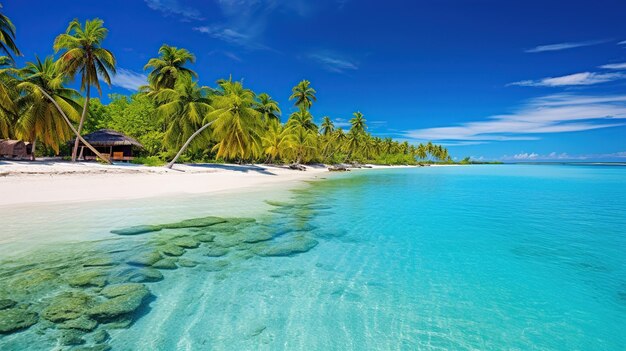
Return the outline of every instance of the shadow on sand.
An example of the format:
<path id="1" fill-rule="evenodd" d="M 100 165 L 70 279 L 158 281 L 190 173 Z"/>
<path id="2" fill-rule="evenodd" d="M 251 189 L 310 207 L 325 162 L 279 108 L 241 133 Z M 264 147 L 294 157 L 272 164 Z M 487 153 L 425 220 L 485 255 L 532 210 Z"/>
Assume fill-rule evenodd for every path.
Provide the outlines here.
<path id="1" fill-rule="evenodd" d="M 213 169 L 218 169 L 225 170 L 236 171 L 244 173 L 255 172 L 262 174 L 269 175 L 277 175 L 271 172 L 266 168 L 255 165 L 243 165 L 221 164 L 187 164 L 187 166 L 195 167 L 199 167 Z"/>

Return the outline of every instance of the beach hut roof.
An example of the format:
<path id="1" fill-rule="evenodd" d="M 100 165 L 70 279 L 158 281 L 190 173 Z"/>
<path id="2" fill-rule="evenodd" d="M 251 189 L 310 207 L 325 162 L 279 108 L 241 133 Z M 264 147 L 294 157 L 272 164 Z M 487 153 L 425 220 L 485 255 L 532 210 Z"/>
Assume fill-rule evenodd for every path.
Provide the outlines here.
<path id="1" fill-rule="evenodd" d="M 83 136 L 83 138 L 93 146 L 112 146 L 129 145 L 138 147 L 143 148 L 143 145 L 141 144 L 135 139 L 125 135 L 122 133 L 109 129 L 102 129 Z"/>

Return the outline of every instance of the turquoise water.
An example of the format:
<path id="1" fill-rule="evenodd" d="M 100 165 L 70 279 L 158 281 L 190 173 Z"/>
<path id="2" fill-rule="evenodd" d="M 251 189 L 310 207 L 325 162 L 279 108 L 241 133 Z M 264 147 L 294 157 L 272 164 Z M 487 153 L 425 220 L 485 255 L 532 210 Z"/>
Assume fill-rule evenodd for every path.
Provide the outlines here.
<path id="1" fill-rule="evenodd" d="M 212 228 L 178 228 L 132 236 L 118 236 L 107 232 L 120 226 L 106 223 L 113 217 L 126 226 L 165 223 L 212 214 L 254 217 L 256 222 L 236 223 L 229 231 L 211 230 L 215 238 L 177 258 L 178 269 L 161 269 L 163 280 L 144 283 L 152 293 L 132 315 L 132 324 L 118 329 L 100 320 L 96 331 L 78 333 L 87 345 L 120 350 L 622 350 L 626 347 L 626 167 L 504 165 L 377 170 L 335 175 L 285 193 L 270 190 L 254 195 L 254 200 L 226 200 L 227 195 L 194 198 L 184 213 L 174 213 L 178 202 L 165 202 L 166 210 L 157 217 L 137 211 L 107 214 L 96 206 L 89 211 L 99 213 L 102 220 L 87 240 L 66 241 L 3 261 L 0 271 L 0 299 L 14 297 L 24 307 L 41 315 L 49 298 L 60 290 L 85 291 L 101 300 L 101 286 L 69 287 L 64 282 L 85 268 L 76 263 L 104 255 L 121 265 L 143 250 L 158 248 L 177 237 L 199 235 Z M 59 327 L 40 317 L 37 323 L 21 331 L 0 336 L 0 350 L 48 350 L 61 344 Z M 17 293 L 20 274 L 49 266 L 59 270 L 52 289 Z M 109 266 L 105 285 L 115 285 L 118 266 Z M 92 340 L 97 330 L 106 330 L 110 338 L 100 344 Z M 207 253 L 211 248 L 227 251 L 220 257 Z M 195 267 L 183 267 L 183 259 L 195 262 Z M 161 206 L 151 202 L 152 214 Z M 72 223 L 62 223 L 71 234 Z M 138 201 L 132 208 L 147 208 Z M 218 209 L 222 199 L 228 206 Z"/>

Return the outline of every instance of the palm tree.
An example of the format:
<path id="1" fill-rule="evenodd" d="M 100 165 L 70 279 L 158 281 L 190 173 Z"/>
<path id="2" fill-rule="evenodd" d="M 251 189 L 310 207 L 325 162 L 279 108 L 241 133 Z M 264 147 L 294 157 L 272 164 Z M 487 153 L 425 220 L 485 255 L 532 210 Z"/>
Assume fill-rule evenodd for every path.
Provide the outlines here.
<path id="1" fill-rule="evenodd" d="M 321 134 L 325 136 L 328 136 L 332 134 L 334 130 L 334 125 L 331 119 L 327 116 L 326 116 L 322 118 L 321 130 Z"/>
<path id="2" fill-rule="evenodd" d="M 300 110 L 291 114 L 291 115 L 287 123 L 289 127 L 300 127 L 305 129 L 308 131 L 313 131 L 317 132 L 318 128 L 313 121 L 313 117 L 308 110 Z"/>
<path id="3" fill-rule="evenodd" d="M 279 121 L 280 117 L 281 111 L 278 105 L 278 102 L 272 99 L 271 96 L 266 93 L 262 93 L 257 96 L 258 101 L 258 105 L 257 109 L 262 115 L 263 121 L 267 123 L 271 121 Z"/>
<path id="4" fill-rule="evenodd" d="M 102 92 L 99 80 L 101 79 L 110 86 L 111 82 L 110 74 L 115 74 L 116 59 L 109 50 L 101 47 L 102 43 L 107 36 L 108 30 L 103 26 L 104 22 L 97 18 L 93 20 L 86 20 L 84 27 L 76 18 L 70 23 L 65 33 L 61 34 L 55 39 L 54 46 L 55 52 L 65 50 L 57 62 L 61 71 L 71 79 L 80 73 L 81 77 L 81 91 L 86 91 L 83 109 L 78 128 L 78 132 L 80 135 L 88 110 L 91 86 L 95 86 L 101 96 Z M 72 162 L 76 161 L 79 139 L 77 137 L 72 154 Z"/>
<path id="5" fill-rule="evenodd" d="M 16 45 L 14 40 L 15 36 L 15 27 L 11 20 L 6 16 L 0 12 L 0 52 L 7 56 L 12 63 L 13 59 L 12 53 L 16 55 L 20 56 L 22 55 Z M 3 7 L 0 3 L 0 9 Z"/>
<path id="6" fill-rule="evenodd" d="M 15 77 L 15 70 L 10 67 L 12 60 L 7 56 L 0 56 L 0 137 L 9 137 L 11 133 L 11 126 L 14 125 L 14 121 L 17 116 L 17 110 L 14 102 L 18 95 L 16 87 L 18 81 Z"/>
<path id="7" fill-rule="evenodd" d="M 286 155 L 289 149 L 293 147 L 292 139 L 290 134 L 291 130 L 282 126 L 280 122 L 276 121 L 271 121 L 269 124 L 268 129 L 261 138 L 262 148 L 263 146 L 263 152 L 267 157 L 266 162 L 273 162 L 278 158 L 283 159 Z"/>
<path id="8" fill-rule="evenodd" d="M 213 104 L 215 111 L 209 114 L 208 119 L 215 120 L 215 125 L 213 135 L 219 142 L 214 148 L 217 152 L 216 158 L 234 159 L 238 158 L 241 161 L 257 156 L 259 153 L 260 139 L 259 134 L 262 128 L 261 119 L 261 114 L 256 108 L 255 95 L 252 90 L 244 88 L 241 82 L 229 81 L 220 81 L 220 93 L 215 96 Z"/>
<path id="9" fill-rule="evenodd" d="M 197 78 L 197 73 L 188 68 L 184 67 L 187 63 L 195 63 L 195 56 L 187 50 L 183 48 L 179 48 L 163 44 L 158 51 L 160 56 L 149 60 L 143 70 L 152 69 L 148 76 L 148 81 L 151 87 L 156 90 L 165 88 L 169 89 L 173 89 L 178 78 L 182 76 L 188 76 Z"/>
<path id="10" fill-rule="evenodd" d="M 19 71 L 22 81 L 16 86 L 22 93 L 16 101 L 20 117 L 17 122 L 16 129 L 16 134 L 19 138 L 32 141 L 32 157 L 34 161 L 38 137 L 58 154 L 60 145 L 71 138 L 71 130 L 64 120 L 60 112 L 56 107 L 42 92 L 44 91 L 51 96 L 62 109 L 65 114 L 75 122 L 80 118 L 80 106 L 75 100 L 79 95 L 78 91 L 63 87 L 66 79 L 55 64 L 51 55 L 42 62 L 38 57 L 36 62 L 28 62 L 24 68 Z"/>
<path id="11" fill-rule="evenodd" d="M 190 76 L 185 76 L 178 80 L 173 89 L 165 88 L 158 91 L 155 96 L 155 100 L 159 105 L 157 112 L 159 118 L 165 121 L 167 127 L 164 138 L 165 144 L 171 148 L 178 148 L 203 124 L 206 117 L 213 110 L 210 97 L 211 90 L 207 87 L 198 85 Z M 211 137 L 208 135 L 204 135 L 204 141 L 208 141 Z"/>
<path id="12" fill-rule="evenodd" d="M 357 133 L 364 133 L 367 128 L 366 124 L 365 123 L 366 121 L 362 113 L 357 111 L 353 115 L 354 117 L 350 120 L 351 126 L 351 130 L 353 130 Z"/>
<path id="13" fill-rule="evenodd" d="M 291 133 L 292 151 L 294 155 L 296 165 L 302 162 L 308 162 L 314 158 L 317 147 L 317 141 L 316 134 L 302 127 L 296 126 L 290 129 Z"/>
<path id="14" fill-rule="evenodd" d="M 310 82 L 307 80 L 301 80 L 292 90 L 292 94 L 289 99 L 291 100 L 295 100 L 295 106 L 299 107 L 302 110 L 306 110 L 310 109 L 314 101 L 316 101 L 316 91 L 310 86 Z"/>

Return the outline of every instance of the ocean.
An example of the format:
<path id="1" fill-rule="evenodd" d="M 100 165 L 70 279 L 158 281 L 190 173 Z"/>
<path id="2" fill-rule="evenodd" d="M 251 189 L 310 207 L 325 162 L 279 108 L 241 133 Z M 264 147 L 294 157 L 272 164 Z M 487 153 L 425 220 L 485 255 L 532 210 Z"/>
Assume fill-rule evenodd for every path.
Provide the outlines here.
<path id="1" fill-rule="evenodd" d="M 43 205 L 0 212 L 4 230 L 0 248 L 0 350 L 80 350 L 125 350 L 626 350 L 626 168 L 600 165 L 477 165 L 471 166 L 364 170 L 332 175 L 287 189 L 273 187 L 243 192 L 112 202 Z"/>

